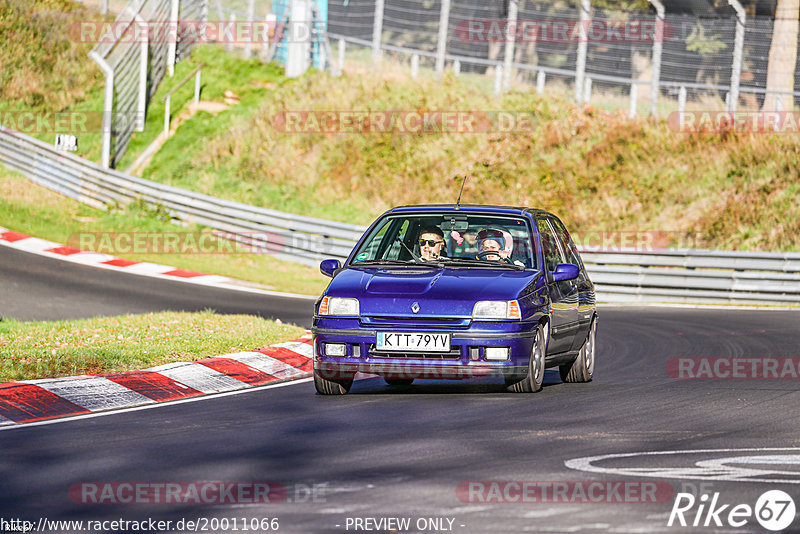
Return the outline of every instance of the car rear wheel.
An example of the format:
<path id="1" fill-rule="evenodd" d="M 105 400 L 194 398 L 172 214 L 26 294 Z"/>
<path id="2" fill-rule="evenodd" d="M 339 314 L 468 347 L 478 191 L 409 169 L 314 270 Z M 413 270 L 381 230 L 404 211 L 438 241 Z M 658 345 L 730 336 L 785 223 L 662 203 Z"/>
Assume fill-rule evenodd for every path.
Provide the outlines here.
<path id="1" fill-rule="evenodd" d="M 596 335 L 596 319 L 592 319 L 586 340 L 581 348 L 577 357 L 571 364 L 566 364 L 559 367 L 561 378 L 563 382 L 574 383 L 584 383 L 592 380 L 595 361 L 596 345 L 595 341 Z"/>
<path id="2" fill-rule="evenodd" d="M 322 377 L 316 369 L 314 371 L 314 382 L 317 392 L 323 395 L 345 395 L 350 389 L 353 382 L 353 378 L 332 380 Z"/>
<path id="3" fill-rule="evenodd" d="M 526 376 L 520 380 L 507 379 L 506 384 L 508 391 L 518 393 L 527 393 L 541 391 L 545 369 L 545 343 L 544 328 L 539 324 L 536 334 Z"/>
<path id="4" fill-rule="evenodd" d="M 384 378 L 385 382 L 389 385 L 396 386 L 405 386 L 410 385 L 414 382 L 414 378 Z"/>

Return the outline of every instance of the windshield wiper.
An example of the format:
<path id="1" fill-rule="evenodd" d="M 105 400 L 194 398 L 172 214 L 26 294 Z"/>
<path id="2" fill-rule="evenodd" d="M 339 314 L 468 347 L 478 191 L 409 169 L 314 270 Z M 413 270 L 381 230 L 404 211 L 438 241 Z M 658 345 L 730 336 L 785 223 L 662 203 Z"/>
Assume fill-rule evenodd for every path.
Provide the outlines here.
<path id="1" fill-rule="evenodd" d="M 364 265 L 386 264 L 399 265 L 410 265 L 414 263 L 408 260 L 388 259 L 371 259 L 369 260 L 358 260 L 352 263 L 353 266 Z"/>

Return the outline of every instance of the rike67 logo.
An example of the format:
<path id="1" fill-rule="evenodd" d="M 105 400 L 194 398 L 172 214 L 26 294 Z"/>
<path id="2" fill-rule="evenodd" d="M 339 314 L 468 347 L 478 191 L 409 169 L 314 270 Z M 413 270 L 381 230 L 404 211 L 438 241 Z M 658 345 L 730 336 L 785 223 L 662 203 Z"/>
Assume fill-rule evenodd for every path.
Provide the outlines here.
<path id="1" fill-rule="evenodd" d="M 668 520 L 667 526 L 696 527 L 726 527 L 740 528 L 751 523 L 753 519 L 764 528 L 771 531 L 781 531 L 786 529 L 794 522 L 796 509 L 794 501 L 791 496 L 780 490 L 771 490 L 762 494 L 757 500 L 754 506 L 744 503 L 737 504 L 723 503 L 720 499 L 720 493 L 716 492 L 711 496 L 705 493 L 698 498 L 690 493 L 678 493 Z"/>

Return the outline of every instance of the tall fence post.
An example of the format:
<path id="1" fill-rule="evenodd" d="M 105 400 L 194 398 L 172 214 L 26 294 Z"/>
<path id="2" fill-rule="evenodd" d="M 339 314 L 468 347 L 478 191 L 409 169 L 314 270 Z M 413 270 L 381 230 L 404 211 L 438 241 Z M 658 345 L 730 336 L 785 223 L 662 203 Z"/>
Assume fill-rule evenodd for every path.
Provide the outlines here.
<path id="1" fill-rule="evenodd" d="M 449 24 L 450 0 L 442 0 L 440 14 L 437 44 L 435 70 L 436 74 L 440 76 L 444 70 L 448 28 Z"/>
<path id="2" fill-rule="evenodd" d="M 179 4 L 179 0 L 171 0 L 170 15 L 170 19 L 168 23 L 167 50 L 167 72 L 171 78 L 174 74 L 174 67 L 176 60 L 178 33 Z"/>
<path id="3" fill-rule="evenodd" d="M 249 34 L 252 35 L 254 30 L 253 23 L 255 16 L 255 9 L 254 0 L 248 0 L 247 13 L 247 21 L 244 23 L 250 26 L 250 30 Z M 250 41 L 245 44 L 244 59 L 250 59 L 252 54 L 251 45 L 253 44 Z"/>
<path id="4" fill-rule="evenodd" d="M 727 0 L 736 12 L 736 27 L 731 79 L 730 100 L 728 108 L 728 112 L 736 112 L 738 104 L 742 62 L 743 56 L 743 49 L 745 33 L 746 13 L 741 3 L 737 0 Z"/>
<path id="5" fill-rule="evenodd" d="M 199 103 L 200 92 L 201 86 L 201 70 L 198 68 L 195 79 L 194 100 L 195 106 Z"/>
<path id="6" fill-rule="evenodd" d="M 145 125 L 147 98 L 147 86 L 149 43 L 149 25 L 141 16 L 137 11 L 134 15 L 134 19 L 141 29 L 141 35 L 137 30 L 133 33 L 141 37 L 140 47 L 140 55 L 139 76 L 137 106 L 136 119 L 135 117 L 137 131 L 144 131 Z"/>
<path id="7" fill-rule="evenodd" d="M 375 5 L 372 46 L 372 57 L 374 62 L 379 61 L 381 56 L 381 45 L 383 21 L 384 9 L 384 0 L 376 0 Z"/>
<path id="8" fill-rule="evenodd" d="M 518 29 L 517 25 L 518 13 L 518 0 L 509 0 L 508 15 L 504 37 L 506 41 L 504 60 L 503 79 L 503 85 L 502 89 L 504 93 L 509 90 L 512 76 L 514 52 L 516 36 Z"/>
<path id="9" fill-rule="evenodd" d="M 583 87 L 588 47 L 588 28 L 591 12 L 591 5 L 590 0 L 581 0 L 579 11 L 579 38 L 576 64 L 575 87 L 575 98 L 578 104 L 582 104 L 583 92 Z"/>
<path id="10" fill-rule="evenodd" d="M 236 17 L 234 13 L 230 13 L 228 24 L 230 25 L 231 31 L 230 33 L 235 35 Z M 228 40 L 225 44 L 226 52 L 233 52 L 233 44 L 232 40 Z M 169 75 L 172 76 L 172 74 Z"/>
<path id="11" fill-rule="evenodd" d="M 630 120 L 631 119 L 635 118 L 637 110 L 638 92 L 638 86 L 636 83 L 632 83 L 630 89 L 629 115 Z"/>
<path id="12" fill-rule="evenodd" d="M 652 51 L 652 74 L 650 96 L 649 114 L 654 117 L 657 113 L 657 105 L 659 93 L 660 76 L 660 72 L 662 57 L 662 51 L 664 36 L 665 9 L 660 0 L 648 0 L 656 8 L 656 27 Z"/>
<path id="13" fill-rule="evenodd" d="M 114 72 L 108 62 L 93 50 L 88 54 L 99 66 L 103 72 L 105 77 L 103 119 L 102 140 L 101 163 L 103 167 L 109 168 L 110 164 L 110 153 L 113 112 L 114 82 Z"/>
<path id="14" fill-rule="evenodd" d="M 678 103 L 678 112 L 682 115 L 685 111 L 687 99 L 687 91 L 685 86 L 681 86 L 679 90 Z"/>

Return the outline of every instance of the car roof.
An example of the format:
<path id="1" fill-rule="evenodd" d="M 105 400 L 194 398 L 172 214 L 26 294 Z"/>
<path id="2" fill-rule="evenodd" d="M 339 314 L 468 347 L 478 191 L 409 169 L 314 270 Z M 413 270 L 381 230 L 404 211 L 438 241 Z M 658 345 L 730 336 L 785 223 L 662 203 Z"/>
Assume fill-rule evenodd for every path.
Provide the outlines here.
<path id="1" fill-rule="evenodd" d="M 542 209 L 517 206 L 510 206 L 475 204 L 420 204 L 418 205 L 405 205 L 392 208 L 385 213 L 387 214 L 416 212 L 451 211 L 455 213 L 462 211 L 480 212 L 498 214 L 508 214 L 521 215 L 527 213 L 534 215 L 554 215 Z"/>

